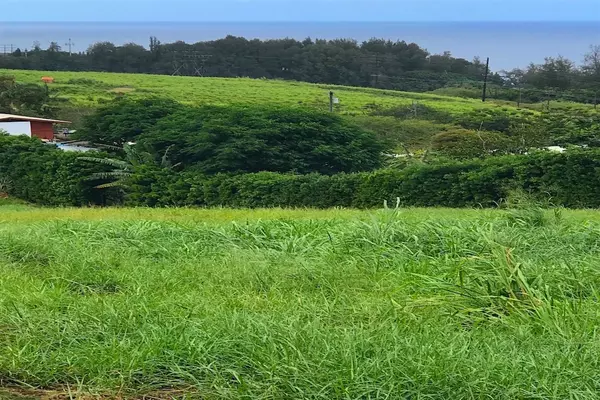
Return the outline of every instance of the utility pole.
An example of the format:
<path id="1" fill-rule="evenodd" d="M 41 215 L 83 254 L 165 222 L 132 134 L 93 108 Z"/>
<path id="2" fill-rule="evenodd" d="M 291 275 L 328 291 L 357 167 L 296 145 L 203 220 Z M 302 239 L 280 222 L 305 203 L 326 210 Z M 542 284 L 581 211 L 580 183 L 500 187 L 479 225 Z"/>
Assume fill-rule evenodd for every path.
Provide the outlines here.
<path id="1" fill-rule="evenodd" d="M 487 83 L 489 72 L 489 64 L 490 60 L 489 57 L 487 57 L 486 68 L 485 72 L 483 89 L 482 100 L 484 102 L 486 101 L 487 91 Z"/>
<path id="2" fill-rule="evenodd" d="M 74 43 L 73 43 L 71 38 L 69 38 L 68 43 L 64 44 L 67 46 L 68 46 L 69 50 L 69 56 L 73 55 L 72 54 L 72 49 L 74 45 Z"/>
<path id="3" fill-rule="evenodd" d="M 334 93 L 335 92 L 331 91 L 329 93 L 329 111 L 332 112 L 334 111 Z"/>

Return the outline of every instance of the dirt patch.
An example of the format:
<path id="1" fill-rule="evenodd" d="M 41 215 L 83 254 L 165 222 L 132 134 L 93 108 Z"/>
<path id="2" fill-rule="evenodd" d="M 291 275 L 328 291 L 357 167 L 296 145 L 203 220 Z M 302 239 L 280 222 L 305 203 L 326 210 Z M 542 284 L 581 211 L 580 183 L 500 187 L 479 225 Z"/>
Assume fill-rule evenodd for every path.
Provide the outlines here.
<path id="1" fill-rule="evenodd" d="M 116 88 L 109 90 L 109 92 L 118 94 L 122 94 L 134 92 L 136 90 L 135 88 L 127 87 L 118 87 L 120 88 Z"/>
<path id="2" fill-rule="evenodd" d="M 71 388 L 66 388 L 54 390 L 15 388 L 10 387 L 8 388 L 0 388 L 0 399 L 3 400 L 184 400 L 199 400 L 203 398 L 193 389 L 175 389 L 155 391 L 143 394 L 129 394 L 115 393 L 111 394 L 105 393 L 91 393 Z"/>

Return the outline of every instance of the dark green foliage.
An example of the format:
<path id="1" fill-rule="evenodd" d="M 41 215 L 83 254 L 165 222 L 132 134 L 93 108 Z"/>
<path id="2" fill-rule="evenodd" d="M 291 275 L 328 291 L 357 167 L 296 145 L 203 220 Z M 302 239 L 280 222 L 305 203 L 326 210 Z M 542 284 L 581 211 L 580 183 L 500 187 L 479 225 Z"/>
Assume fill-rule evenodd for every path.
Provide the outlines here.
<path id="1" fill-rule="evenodd" d="M 589 110 L 579 110 L 561 111 L 556 111 L 544 112 L 536 122 L 538 129 L 545 131 L 547 136 L 551 139 L 552 144 L 565 146 L 570 144 L 575 145 L 595 147 L 600 147 L 600 112 Z"/>
<path id="2" fill-rule="evenodd" d="M 0 69 L 18 69 L 119 72 L 136 73 L 173 74 L 173 61 L 182 60 L 182 54 L 187 52 L 200 53 L 208 57 L 202 62 L 203 75 L 219 77 L 245 77 L 279 79 L 424 92 L 469 80 L 481 80 L 485 66 L 476 60 L 472 62 L 451 56 L 448 52 L 441 55 L 432 55 L 416 44 L 399 41 L 395 42 L 379 39 L 371 39 L 362 43 L 347 39 L 298 41 L 290 38 L 275 40 L 248 40 L 242 37 L 228 36 L 218 40 L 188 44 L 181 42 L 162 44 L 155 38 L 151 38 L 149 51 L 137 44 L 130 43 L 119 46 L 106 42 L 96 43 L 84 53 L 70 55 L 55 44 L 47 50 L 36 49 L 23 58 L 20 52 L 0 57 Z M 186 63 L 177 71 L 182 75 L 196 75 L 198 70 L 192 63 Z"/>
<path id="3" fill-rule="evenodd" d="M 59 100 L 52 96 L 49 89 L 44 86 L 32 84 L 21 84 L 16 82 L 13 76 L 0 75 L 0 113 L 15 114 L 42 117 L 54 117 L 56 113 L 55 103 Z"/>
<path id="4" fill-rule="evenodd" d="M 99 108 L 91 115 L 84 119 L 83 129 L 77 134 L 79 139 L 86 140 L 96 143 L 106 144 L 121 147 L 125 143 L 136 140 L 140 135 L 149 131 L 159 120 L 172 114 L 181 108 L 180 104 L 172 100 L 160 98 L 150 98 L 140 99 L 120 98 Z"/>
<path id="5" fill-rule="evenodd" d="M 255 174 L 206 176 L 189 171 L 180 173 L 168 170 L 145 169 L 133 175 L 130 195 L 128 199 L 130 205 L 170 206 L 289 207 L 353 207 L 366 208 L 381 207 L 384 201 L 394 205 L 398 199 L 402 206 L 432 206 L 461 207 L 478 206 L 493 207 L 502 202 L 512 190 L 519 189 L 557 205 L 572 207 L 600 207 L 600 151 L 571 151 L 563 154 L 540 152 L 524 156 L 504 156 L 464 162 L 452 162 L 414 165 L 401 170 L 381 170 L 369 173 L 343 174 L 328 176 L 314 174 L 304 175 L 282 174 L 264 172 Z"/>
<path id="6" fill-rule="evenodd" d="M 382 164 L 382 146 L 372 133 L 365 131 L 334 114 L 304 109 L 221 107 L 207 106 L 199 108 L 187 108 L 159 121 L 152 131 L 139 137 L 139 144 L 158 155 L 169 149 L 169 161 L 206 174 L 253 172 L 263 171 L 334 174 L 340 172 L 355 172 L 375 169 Z"/>
<path id="7" fill-rule="evenodd" d="M 102 182 L 92 181 L 86 178 L 102 169 L 95 165 L 88 165 L 78 160 L 83 155 L 61 151 L 53 146 L 45 144 L 38 140 L 25 137 L 13 137 L 0 135 L 0 177 L 8 182 L 8 194 L 26 201 L 44 205 L 67 206 L 82 206 L 92 204 L 106 204 L 120 201 L 118 193 L 111 192 L 103 193 L 92 188 Z M 98 156 L 103 156 L 100 152 Z"/>
<path id="8" fill-rule="evenodd" d="M 453 161 L 428 164 L 414 164 L 399 170 L 380 170 L 373 172 L 327 175 L 313 174 L 301 175 L 266 172 L 237 175 L 224 174 L 206 175 L 190 170 L 179 172 L 155 165 L 141 164 L 134 169 L 127 182 L 127 203 L 134 206 L 271 207 L 349 207 L 368 208 L 381 207 L 384 201 L 394 205 L 398 199 L 401 206 L 490 207 L 498 205 L 515 189 L 552 204 L 580 208 L 600 208 L 600 150 L 571 150 L 562 154 L 535 152 L 530 155 L 493 157 L 462 162 Z M 63 205 L 112 204 L 120 200 L 120 191 L 101 191 L 93 188 L 100 182 L 89 181 L 89 177 L 101 171 L 99 165 L 91 165 L 79 159 L 82 155 L 63 152 L 34 139 L 0 136 L 0 175 L 9 195 L 34 203 L 46 205 Z"/>

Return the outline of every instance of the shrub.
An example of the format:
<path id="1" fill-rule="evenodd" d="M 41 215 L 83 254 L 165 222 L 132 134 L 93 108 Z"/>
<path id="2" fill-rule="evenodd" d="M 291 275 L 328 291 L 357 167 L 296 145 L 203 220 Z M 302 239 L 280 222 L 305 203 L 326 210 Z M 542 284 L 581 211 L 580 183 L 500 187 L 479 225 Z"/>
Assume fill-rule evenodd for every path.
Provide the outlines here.
<path id="1" fill-rule="evenodd" d="M 462 162 L 452 161 L 443 163 L 414 165 L 401 170 L 380 170 L 371 172 L 325 176 L 317 174 L 300 175 L 263 172 L 254 174 L 232 175 L 223 174 L 208 176 L 189 171 L 178 173 L 171 170 L 153 170 L 141 171 L 134 175 L 134 183 L 129 199 L 130 205 L 160 206 L 171 205 L 221 206 L 238 207 L 347 207 L 370 208 L 382 206 L 384 201 L 394 205 L 398 198 L 402 206 L 443 206 L 447 207 L 496 206 L 512 191 L 519 189 L 538 197 L 546 199 L 550 197 L 553 204 L 571 207 L 600 207 L 600 195 L 597 190 L 600 185 L 600 151 L 573 151 L 562 154 L 540 152 L 525 156 L 505 156 Z"/>
<path id="2" fill-rule="evenodd" d="M 207 175 L 191 170 L 180 172 L 152 165 L 139 165 L 128 180 L 127 204 L 134 206 L 164 207 L 169 206 L 289 207 L 349 207 L 368 208 L 381 207 L 384 201 L 395 205 L 397 198 L 401 206 L 442 206 L 447 207 L 496 206 L 516 190 L 553 204 L 581 208 L 600 207 L 600 150 L 571 150 L 560 155 L 541 151 L 519 156 L 511 155 L 466 161 L 450 161 L 431 164 L 415 164 L 403 169 L 333 175 L 311 174 L 283 174 L 272 172 L 264 172 L 238 175 L 230 174 Z M 46 205 L 80 206 L 90 204 L 113 204 L 121 201 L 120 192 L 100 191 L 93 188 L 100 182 L 89 181 L 89 177 L 98 171 L 99 166 L 79 161 L 81 155 L 63 152 L 36 139 L 2 136 L 0 140 L 0 176 L 11 184 L 6 186 L 10 195 L 31 202 Z"/>
<path id="3" fill-rule="evenodd" d="M 470 130 L 460 129 L 456 129 L 440 133 L 434 136 L 432 140 L 432 149 L 438 153 L 452 158 L 465 159 L 491 155 L 496 155 L 506 153 L 511 147 L 509 138 L 501 134 L 493 132 L 483 131 L 478 132 Z"/>
<path id="4" fill-rule="evenodd" d="M 83 140 L 120 147 L 130 141 L 136 141 L 140 135 L 150 130 L 159 120 L 172 114 L 182 107 L 179 103 L 168 99 L 156 98 L 135 99 L 125 98 L 119 98 L 102 106 L 89 116 L 85 117 L 82 129 L 77 133 L 77 137 Z"/>
<path id="5" fill-rule="evenodd" d="M 7 189 L 8 194 L 26 201 L 42 205 L 79 206 L 91 204 L 109 204 L 120 201 L 118 194 L 114 192 L 105 193 L 92 189 L 98 182 L 89 181 L 88 177 L 97 171 L 98 166 L 91 166 L 77 161 L 81 154 L 65 152 L 50 145 L 44 144 L 37 139 L 33 139 L 23 136 L 0 136 L 0 176 L 8 182 Z"/>
<path id="6" fill-rule="evenodd" d="M 140 137 L 139 143 L 157 155 L 163 154 L 168 148 L 170 160 L 175 164 L 180 164 L 185 168 L 191 168 L 204 174 L 258 172 L 264 171 L 332 174 L 342 172 L 355 172 L 375 169 L 382 164 L 382 151 L 384 147 L 372 134 L 336 115 L 312 110 L 291 108 L 222 107 L 206 106 L 199 108 L 187 108 L 160 121 L 151 132 Z"/>
<path id="7" fill-rule="evenodd" d="M 389 116 L 354 116 L 349 119 L 363 128 L 374 132 L 380 140 L 394 146 L 402 144 L 412 147 L 428 147 L 432 137 L 437 134 L 453 128 L 451 125 L 441 124 L 431 121 L 416 119 L 400 119 Z"/>

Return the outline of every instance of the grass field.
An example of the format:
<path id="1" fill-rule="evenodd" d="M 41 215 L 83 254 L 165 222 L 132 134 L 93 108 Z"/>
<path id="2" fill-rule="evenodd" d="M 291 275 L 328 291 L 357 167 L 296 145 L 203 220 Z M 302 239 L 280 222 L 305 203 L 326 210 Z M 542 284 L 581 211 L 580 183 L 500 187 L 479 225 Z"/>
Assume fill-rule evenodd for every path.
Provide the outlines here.
<path id="1" fill-rule="evenodd" d="M 600 399 L 600 344 L 598 328 L 600 313 L 600 214 L 594 211 L 539 210 L 534 208 L 511 210 L 470 210 L 419 209 L 368 211 L 259 210 L 39 209 L 5 202 L 0 208 L 0 387 L 0 399 L 23 393 L 35 398 L 88 399 L 129 397 L 193 399 L 491 399 Z"/>
<path id="2" fill-rule="evenodd" d="M 361 114 L 374 106 L 387 107 L 410 106 L 415 101 L 433 108 L 451 113 L 462 113 L 473 109 L 501 107 L 516 111 L 515 107 L 490 103 L 484 104 L 479 100 L 428 94 L 328 85 L 321 85 L 290 81 L 242 78 L 209 78 L 132 74 L 81 72 L 51 72 L 16 70 L 0 70 L 0 74 L 14 75 L 19 82 L 32 83 L 41 83 L 42 76 L 52 76 L 56 81 L 50 87 L 57 90 L 60 96 L 68 100 L 74 105 L 82 107 L 93 107 L 103 100 L 113 99 L 119 94 L 136 97 L 154 95 L 173 98 L 178 101 L 193 104 L 253 104 L 304 105 L 328 110 L 329 92 L 332 89 L 341 101 L 337 108 L 340 113 Z"/>

